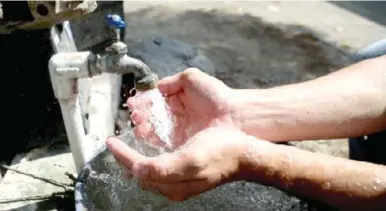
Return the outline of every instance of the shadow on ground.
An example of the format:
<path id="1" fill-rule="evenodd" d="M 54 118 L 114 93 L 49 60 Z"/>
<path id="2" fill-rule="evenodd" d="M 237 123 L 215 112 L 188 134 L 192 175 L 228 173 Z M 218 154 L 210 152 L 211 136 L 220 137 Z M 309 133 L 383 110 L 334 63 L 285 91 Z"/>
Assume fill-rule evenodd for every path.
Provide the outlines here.
<path id="1" fill-rule="evenodd" d="M 322 35 L 302 26 L 290 25 L 284 25 L 278 26 L 265 23 L 259 18 L 248 15 L 239 15 L 224 13 L 218 10 L 206 11 L 187 11 L 182 13 L 163 7 L 156 7 L 127 14 L 126 19 L 129 24 L 126 39 L 128 43 L 133 39 L 148 35 L 160 35 L 190 43 L 201 49 L 213 62 L 217 69 L 217 76 L 231 86 L 235 88 L 245 88 L 268 87 L 308 80 L 324 75 L 351 63 L 349 56 L 343 53 L 341 49 L 325 42 L 321 39 Z"/>
<path id="2" fill-rule="evenodd" d="M 386 2 L 384 1 L 329 1 L 329 3 L 333 4 L 340 7 L 357 14 L 372 21 L 376 22 L 379 24 L 386 25 L 386 18 L 385 14 L 386 6 Z"/>

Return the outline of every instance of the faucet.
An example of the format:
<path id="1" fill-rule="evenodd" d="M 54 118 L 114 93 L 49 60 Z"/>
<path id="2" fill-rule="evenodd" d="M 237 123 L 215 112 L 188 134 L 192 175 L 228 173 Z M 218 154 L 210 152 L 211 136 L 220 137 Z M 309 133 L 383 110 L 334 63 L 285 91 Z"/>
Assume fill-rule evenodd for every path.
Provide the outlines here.
<path id="1" fill-rule="evenodd" d="M 106 52 L 99 54 L 92 53 L 91 51 L 77 52 L 59 52 L 52 56 L 49 61 L 49 68 L 51 81 L 55 96 L 59 101 L 69 143 L 77 172 L 80 172 L 83 167 L 91 158 L 97 149 L 93 142 L 92 138 L 88 137 L 84 129 L 82 114 L 79 101 L 79 94 L 77 84 L 78 78 L 91 78 L 105 73 L 109 73 L 122 75 L 124 74 L 133 73 L 135 77 L 135 89 L 139 91 L 145 91 L 155 88 L 159 77 L 141 60 L 127 56 L 127 46 L 120 38 L 120 29 L 126 27 L 125 23 L 119 15 L 110 14 L 106 16 L 107 23 L 114 33 L 114 42 L 106 48 Z"/>
<path id="2" fill-rule="evenodd" d="M 107 15 L 106 18 L 110 27 L 112 28 L 115 36 L 115 42 L 106 48 L 106 53 L 103 55 L 94 54 L 90 54 L 89 61 L 89 69 L 92 74 L 99 74 L 103 72 L 113 73 L 117 74 L 121 74 L 134 73 L 135 79 L 135 88 L 140 91 L 144 91 L 155 88 L 156 84 L 158 80 L 158 76 L 150 70 L 150 69 L 145 63 L 138 59 L 131 57 L 127 55 L 127 45 L 123 42 L 120 41 L 120 28 L 126 27 L 125 22 L 117 15 Z"/>

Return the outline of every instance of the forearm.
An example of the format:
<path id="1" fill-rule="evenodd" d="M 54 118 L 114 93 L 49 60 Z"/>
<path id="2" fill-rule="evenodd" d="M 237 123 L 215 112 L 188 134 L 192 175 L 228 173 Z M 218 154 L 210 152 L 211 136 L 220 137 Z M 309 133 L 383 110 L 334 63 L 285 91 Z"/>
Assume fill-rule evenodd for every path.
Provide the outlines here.
<path id="1" fill-rule="evenodd" d="M 294 193 L 300 196 L 305 196 L 336 207 L 351 210 L 378 210 L 386 207 L 386 167 L 363 162 L 358 162 L 305 151 L 292 147 L 281 145 L 265 147 L 263 153 L 260 143 L 254 143 L 259 146 L 249 147 L 245 157 L 247 161 L 244 164 L 243 170 L 244 179 L 268 185 Z M 266 145 L 273 145 L 270 142 Z"/>
<path id="2" fill-rule="evenodd" d="M 386 57 L 380 57 L 375 59 L 361 62 L 320 78 L 302 83 L 261 90 L 235 90 L 234 108 L 232 115 L 234 122 L 249 134 L 265 140 L 276 141 L 285 141 L 319 139 L 339 138 L 363 135 L 383 129 L 386 124 L 385 112 L 386 104 Z"/>

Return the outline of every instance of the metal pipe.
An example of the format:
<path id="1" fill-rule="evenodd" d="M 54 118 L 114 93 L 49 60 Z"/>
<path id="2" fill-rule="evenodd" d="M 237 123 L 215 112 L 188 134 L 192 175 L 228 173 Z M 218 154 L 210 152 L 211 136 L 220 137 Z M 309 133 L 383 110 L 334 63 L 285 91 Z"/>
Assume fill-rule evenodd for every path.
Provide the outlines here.
<path id="1" fill-rule="evenodd" d="M 158 80 L 158 77 L 145 63 L 138 59 L 131 57 L 127 55 L 127 45 L 122 42 L 115 42 L 110 46 L 106 49 L 107 53 L 103 55 L 91 54 L 89 58 L 89 68 L 92 75 L 101 73 L 105 72 L 124 75 L 124 74 L 133 73 L 136 79 L 135 82 L 136 88 L 141 91 L 144 91 L 155 88 Z"/>

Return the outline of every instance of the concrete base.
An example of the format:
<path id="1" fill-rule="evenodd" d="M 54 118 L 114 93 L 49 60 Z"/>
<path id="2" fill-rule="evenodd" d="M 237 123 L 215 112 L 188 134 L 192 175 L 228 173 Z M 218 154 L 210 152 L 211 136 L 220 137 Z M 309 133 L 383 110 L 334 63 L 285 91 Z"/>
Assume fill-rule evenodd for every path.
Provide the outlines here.
<path id="1" fill-rule="evenodd" d="M 72 156 L 67 145 L 59 145 L 55 146 L 39 148 L 24 155 L 19 155 L 15 158 L 11 167 L 23 172 L 50 179 L 66 184 L 70 184 L 73 182 L 65 175 L 66 171 L 74 175 L 75 167 L 72 160 Z M 8 170 L 0 184 L 0 201 L 30 197 L 42 196 L 64 191 L 64 189 L 31 177 Z M 24 201 L 8 203 L 0 203 L 0 210 L 3 211 L 11 210 L 16 211 L 38 211 L 58 210 L 59 205 L 57 200 L 34 200 L 29 201 Z"/>

